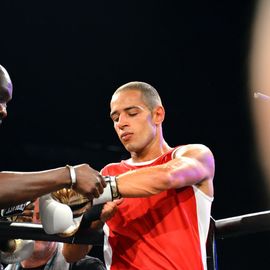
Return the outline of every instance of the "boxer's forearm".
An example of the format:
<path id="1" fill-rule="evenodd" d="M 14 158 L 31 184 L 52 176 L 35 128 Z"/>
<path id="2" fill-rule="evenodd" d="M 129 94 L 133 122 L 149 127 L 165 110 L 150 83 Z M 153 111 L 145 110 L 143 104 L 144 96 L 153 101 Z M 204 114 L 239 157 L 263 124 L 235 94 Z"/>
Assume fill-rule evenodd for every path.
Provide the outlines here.
<path id="1" fill-rule="evenodd" d="M 142 169 L 130 171 L 126 173 L 117 176 L 117 183 L 119 192 L 122 197 L 145 197 L 160 193 L 162 191 L 168 189 L 168 171 L 162 166 L 156 166 L 154 167 L 144 168 Z"/>
<path id="2" fill-rule="evenodd" d="M 45 171 L 35 172 L 0 172 L 0 208 L 4 208 L 24 202 L 33 200 L 40 196 L 62 188 L 70 186 L 70 180 L 69 171 L 64 167 L 59 168 Z"/>
<path id="3" fill-rule="evenodd" d="M 182 188 L 182 187 L 194 185 L 202 182 L 203 180 L 212 179 L 214 168 L 212 159 L 205 155 L 205 158 L 196 158 L 184 157 L 176 158 L 164 164 L 140 169 L 126 172 L 117 176 L 117 183 L 119 192 L 122 197 L 145 197 L 157 194 L 163 191 L 170 189 Z"/>

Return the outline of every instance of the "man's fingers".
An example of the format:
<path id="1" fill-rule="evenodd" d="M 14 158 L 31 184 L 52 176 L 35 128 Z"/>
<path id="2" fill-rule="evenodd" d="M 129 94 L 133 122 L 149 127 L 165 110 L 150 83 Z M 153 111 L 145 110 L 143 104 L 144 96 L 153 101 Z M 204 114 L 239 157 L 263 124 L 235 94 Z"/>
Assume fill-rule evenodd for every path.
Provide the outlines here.
<path id="1" fill-rule="evenodd" d="M 105 188 L 107 184 L 103 176 L 99 174 L 98 176 L 100 180 L 100 182 L 103 188 Z"/>
<path id="2" fill-rule="evenodd" d="M 96 183 L 96 186 L 93 190 L 93 194 L 94 198 L 98 198 L 100 195 L 99 189 L 98 188 Z"/>
<path id="3" fill-rule="evenodd" d="M 102 194 L 104 190 L 105 186 L 106 188 L 106 183 L 104 179 L 101 175 L 97 175 L 96 182 L 96 187 L 98 190 L 100 194 Z"/>
<path id="4" fill-rule="evenodd" d="M 103 192 L 107 184 L 104 178 L 99 172 L 92 168 L 87 164 L 83 164 L 81 165 L 73 166 L 78 170 L 76 171 L 77 175 L 77 183 L 75 187 L 76 190 L 80 193 L 85 195 L 89 200 L 93 200 L 93 198 L 98 198 Z"/>

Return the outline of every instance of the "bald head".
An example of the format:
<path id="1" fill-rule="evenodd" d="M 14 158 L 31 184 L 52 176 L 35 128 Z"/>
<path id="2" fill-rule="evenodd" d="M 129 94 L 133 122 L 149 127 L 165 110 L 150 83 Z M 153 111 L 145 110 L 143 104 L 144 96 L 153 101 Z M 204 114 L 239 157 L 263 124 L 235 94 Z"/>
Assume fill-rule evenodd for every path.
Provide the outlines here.
<path id="1" fill-rule="evenodd" d="M 4 67 L 0 65 L 0 124 L 2 123 L 2 119 L 4 119 L 7 115 L 7 103 L 11 100 L 12 96 L 13 89 L 11 80 L 9 75 L 7 71 Z"/>

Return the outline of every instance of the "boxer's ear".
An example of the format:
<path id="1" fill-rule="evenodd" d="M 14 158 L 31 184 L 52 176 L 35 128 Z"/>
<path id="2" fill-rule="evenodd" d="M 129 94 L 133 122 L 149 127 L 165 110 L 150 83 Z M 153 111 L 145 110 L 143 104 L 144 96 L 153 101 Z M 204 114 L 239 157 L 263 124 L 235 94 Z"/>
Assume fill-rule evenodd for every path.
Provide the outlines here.
<path id="1" fill-rule="evenodd" d="M 155 124 L 159 125 L 160 124 L 164 121 L 165 115 L 165 111 L 164 107 L 160 105 L 161 106 L 158 106 L 154 109 L 152 115 L 153 113 L 153 119 L 155 123 Z"/>

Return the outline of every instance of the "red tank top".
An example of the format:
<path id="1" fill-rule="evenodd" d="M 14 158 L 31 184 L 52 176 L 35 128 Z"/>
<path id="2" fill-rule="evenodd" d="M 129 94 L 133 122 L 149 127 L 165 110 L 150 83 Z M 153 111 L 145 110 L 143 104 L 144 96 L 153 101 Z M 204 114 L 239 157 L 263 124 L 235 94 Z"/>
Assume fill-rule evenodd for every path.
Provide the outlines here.
<path id="1" fill-rule="evenodd" d="M 105 237 L 104 256 L 107 269 L 116 270 L 150 270 L 161 269 L 168 270 L 172 269 L 179 270 L 198 270 L 203 269 L 200 236 L 198 225 L 198 216 L 196 204 L 196 200 L 193 187 L 186 187 L 184 188 L 167 190 L 151 197 L 143 198 L 125 198 L 114 217 L 107 222 L 104 227 Z M 117 163 L 108 164 L 102 171 L 102 175 L 117 175 L 133 169 L 138 169 L 147 166 L 152 166 L 165 163 L 172 159 L 173 150 L 161 156 L 150 164 L 141 166 L 133 166 L 124 161 Z"/>

